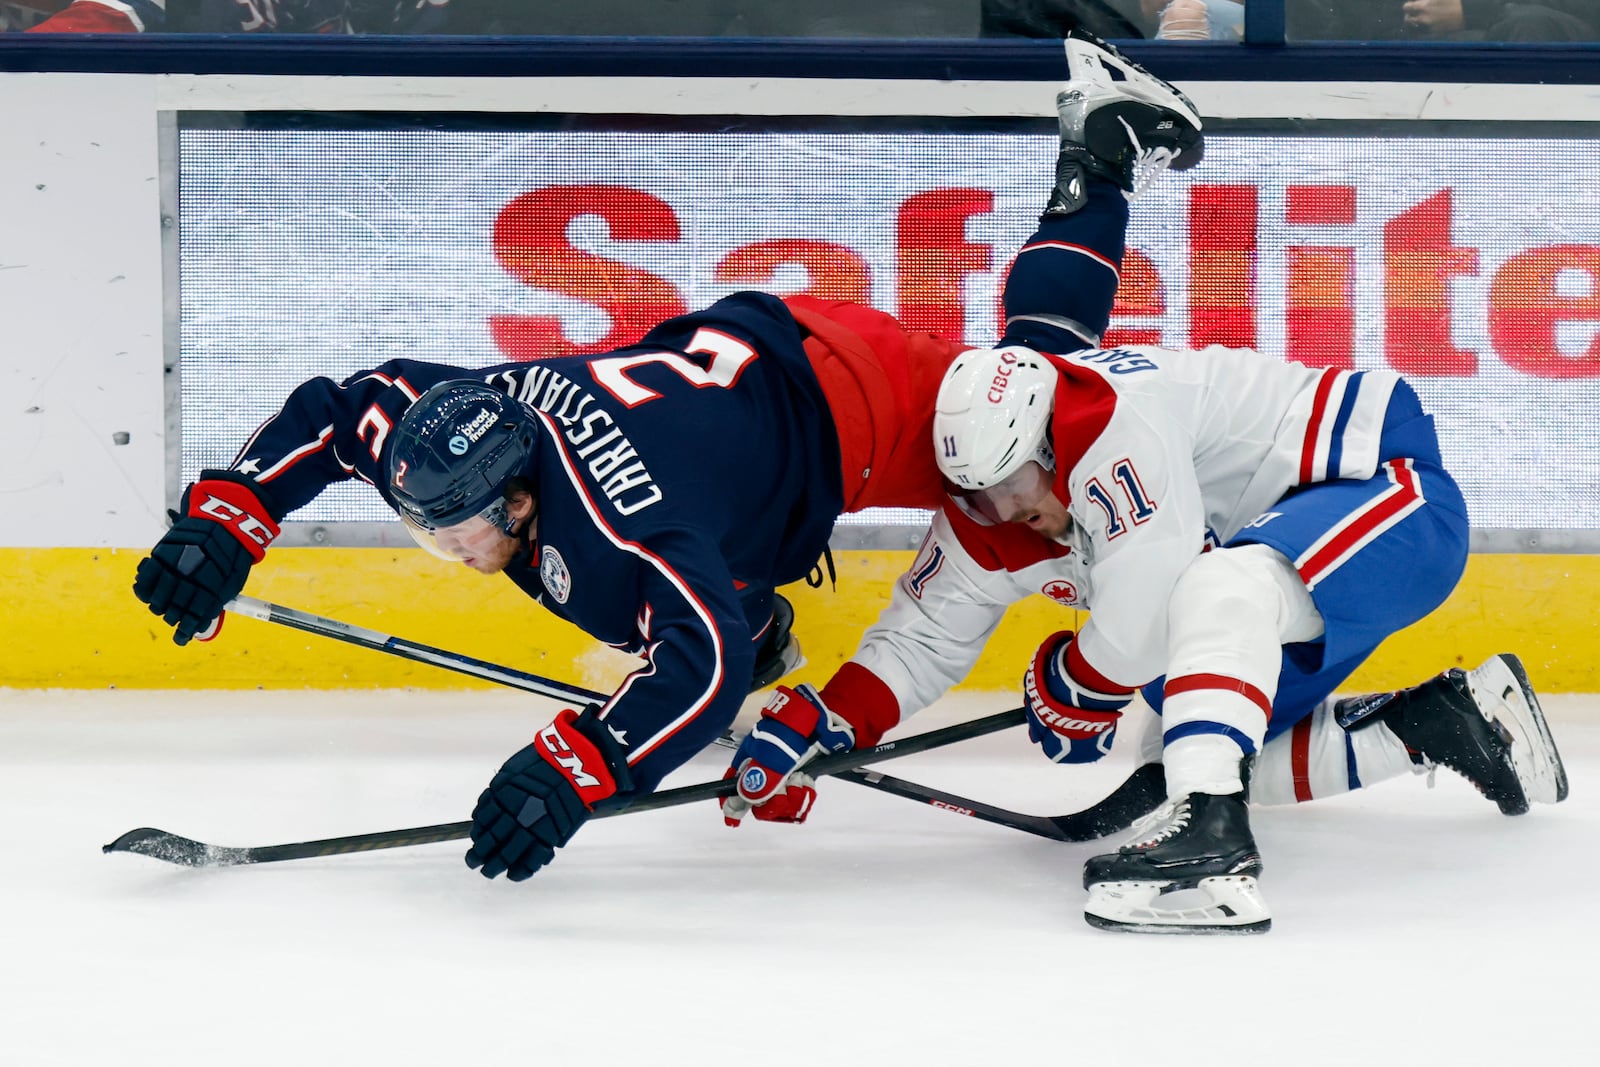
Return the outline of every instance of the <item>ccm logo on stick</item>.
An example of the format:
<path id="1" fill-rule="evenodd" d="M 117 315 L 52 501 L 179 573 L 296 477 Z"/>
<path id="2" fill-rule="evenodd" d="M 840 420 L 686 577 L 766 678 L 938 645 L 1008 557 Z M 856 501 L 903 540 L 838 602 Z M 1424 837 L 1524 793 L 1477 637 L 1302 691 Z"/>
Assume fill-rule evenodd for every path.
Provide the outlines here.
<path id="1" fill-rule="evenodd" d="M 971 816 L 975 813 L 971 809 L 938 800 L 930 800 L 931 807 L 932 806 L 964 815 Z"/>

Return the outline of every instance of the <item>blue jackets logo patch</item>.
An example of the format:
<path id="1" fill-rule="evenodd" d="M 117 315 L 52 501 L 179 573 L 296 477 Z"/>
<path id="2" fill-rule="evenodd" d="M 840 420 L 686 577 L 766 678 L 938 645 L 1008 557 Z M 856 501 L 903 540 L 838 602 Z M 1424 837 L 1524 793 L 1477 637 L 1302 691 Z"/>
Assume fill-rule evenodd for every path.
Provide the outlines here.
<path id="1" fill-rule="evenodd" d="M 571 582 L 569 571 L 562 557 L 553 547 L 546 546 L 541 549 L 540 568 L 540 577 L 543 584 L 550 594 L 558 603 L 565 604 L 570 596 Z"/>

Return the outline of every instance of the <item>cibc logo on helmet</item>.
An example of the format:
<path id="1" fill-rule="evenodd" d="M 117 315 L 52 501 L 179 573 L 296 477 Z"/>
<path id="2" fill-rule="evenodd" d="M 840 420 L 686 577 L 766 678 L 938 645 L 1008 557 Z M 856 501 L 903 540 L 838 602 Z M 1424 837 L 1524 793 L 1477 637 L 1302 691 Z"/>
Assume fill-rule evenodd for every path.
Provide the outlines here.
<path id="1" fill-rule="evenodd" d="M 985 398 L 992 404 L 1000 404 L 1004 399 L 1017 358 L 1015 350 L 1010 348 L 1000 350 L 1000 358 L 995 366 L 993 376 Z"/>

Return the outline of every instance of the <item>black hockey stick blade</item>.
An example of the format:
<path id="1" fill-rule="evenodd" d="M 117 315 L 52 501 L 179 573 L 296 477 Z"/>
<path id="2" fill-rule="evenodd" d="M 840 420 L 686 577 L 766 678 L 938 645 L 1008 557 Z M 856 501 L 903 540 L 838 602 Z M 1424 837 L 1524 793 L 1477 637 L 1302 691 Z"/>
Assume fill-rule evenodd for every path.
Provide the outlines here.
<path id="1" fill-rule="evenodd" d="M 198 868 L 235 866 L 426 844 L 465 838 L 469 834 L 471 822 L 462 822 L 280 845 L 254 847 L 233 847 L 212 845 L 155 828 L 139 828 L 127 832 L 102 848 L 103 853 L 130 852 L 177 865 Z"/>
<path id="2" fill-rule="evenodd" d="M 130 852 L 177 865 L 192 867 L 222 867 L 326 856 L 463 839 L 470 835 L 471 821 L 268 846 L 250 847 L 215 846 L 151 827 L 130 830 L 102 848 L 103 853 Z M 832 774 L 882 760 L 917 753 L 1022 724 L 1026 716 L 1019 708 L 863 749 L 838 753 L 807 764 L 807 771 L 816 776 Z M 650 793 L 625 805 L 598 808 L 593 814 L 597 819 L 730 796 L 735 786 L 731 778 Z"/>
<path id="3" fill-rule="evenodd" d="M 1104 799 L 1084 810 L 1066 815 L 1051 817 L 1050 821 L 1062 835 L 1062 840 L 1077 842 L 1095 840 L 1126 829 L 1139 819 L 1153 811 L 1168 799 L 1163 764 L 1151 763 L 1136 768 L 1122 784 Z"/>
<path id="4" fill-rule="evenodd" d="M 1052 840 L 1075 843 L 1096 840 L 1129 827 L 1134 821 L 1158 807 L 1166 798 L 1164 771 L 1160 763 L 1140 766 L 1109 795 L 1087 809 L 1058 816 L 1024 814 L 948 793 L 871 770 L 854 770 L 837 776 L 848 781 L 856 781 L 895 795 L 929 804 L 940 809 L 1019 830 Z"/>

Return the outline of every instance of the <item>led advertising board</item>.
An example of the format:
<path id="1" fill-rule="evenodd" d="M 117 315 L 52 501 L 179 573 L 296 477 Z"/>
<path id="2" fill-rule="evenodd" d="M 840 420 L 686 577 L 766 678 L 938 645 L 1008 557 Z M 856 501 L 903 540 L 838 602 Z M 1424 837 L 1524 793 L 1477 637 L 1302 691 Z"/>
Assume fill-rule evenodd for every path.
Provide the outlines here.
<path id="1" fill-rule="evenodd" d="M 178 260 L 183 480 L 223 464 L 302 379 L 343 376 L 398 355 L 476 366 L 555 353 L 602 351 L 633 341 L 655 322 L 742 288 L 865 300 L 920 328 L 982 344 L 996 339 L 1000 283 L 1047 195 L 1057 144 L 1049 125 L 963 130 L 783 128 L 608 128 L 594 120 L 566 129 L 371 128 L 179 129 Z M 1486 530 L 1600 530 L 1600 191 L 1571 177 L 1600 168 L 1600 140 L 1211 134 L 1200 166 L 1163 177 L 1136 202 L 1110 343 L 1246 346 L 1318 366 L 1396 369 L 1408 377 L 1439 421 L 1447 462 L 1463 486 L 1475 527 Z M 293 517 L 322 522 L 392 517 L 367 487 L 337 487 Z M 915 514 L 875 514 L 878 523 L 915 519 Z"/>

